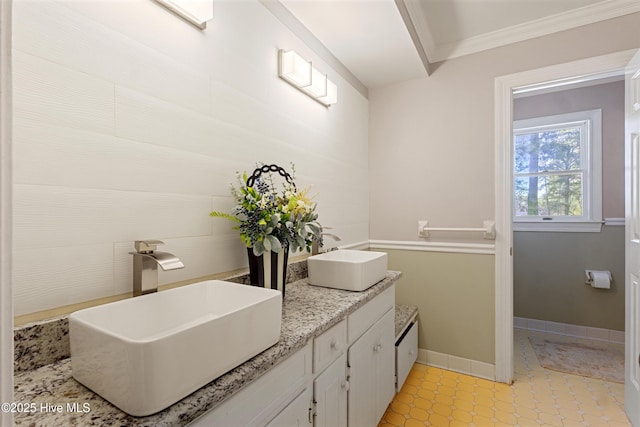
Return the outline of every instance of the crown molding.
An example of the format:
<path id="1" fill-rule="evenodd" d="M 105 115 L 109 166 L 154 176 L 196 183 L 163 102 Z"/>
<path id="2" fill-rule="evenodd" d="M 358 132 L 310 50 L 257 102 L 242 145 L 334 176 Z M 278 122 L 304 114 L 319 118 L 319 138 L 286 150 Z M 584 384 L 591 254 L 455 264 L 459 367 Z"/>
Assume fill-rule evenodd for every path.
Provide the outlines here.
<path id="1" fill-rule="evenodd" d="M 595 4 L 498 30 L 458 41 L 440 44 L 436 43 L 428 27 L 425 10 L 421 7 L 420 2 L 410 1 L 406 2 L 407 9 L 412 17 L 416 30 L 428 57 L 431 63 L 438 62 L 503 46 L 555 33 L 633 13 L 640 12 L 640 2 L 636 0 L 606 0 Z"/>

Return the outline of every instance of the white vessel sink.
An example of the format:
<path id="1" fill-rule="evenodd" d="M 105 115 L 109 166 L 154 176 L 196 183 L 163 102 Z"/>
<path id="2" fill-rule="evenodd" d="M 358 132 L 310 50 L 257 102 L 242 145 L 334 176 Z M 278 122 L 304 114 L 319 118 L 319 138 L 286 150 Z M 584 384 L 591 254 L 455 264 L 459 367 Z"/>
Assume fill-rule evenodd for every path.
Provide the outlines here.
<path id="1" fill-rule="evenodd" d="M 309 283 L 313 285 L 355 291 L 362 291 L 370 287 L 384 278 L 387 272 L 387 254 L 382 252 L 351 250 L 338 250 L 312 256 L 307 259 Z"/>
<path id="2" fill-rule="evenodd" d="M 171 405 L 211 381 L 276 343 L 280 338 L 282 295 L 279 291 L 216 280 L 212 280 L 78 311 L 69 316 L 72 373 L 75 379 L 124 411 L 135 416 L 150 415 Z"/>

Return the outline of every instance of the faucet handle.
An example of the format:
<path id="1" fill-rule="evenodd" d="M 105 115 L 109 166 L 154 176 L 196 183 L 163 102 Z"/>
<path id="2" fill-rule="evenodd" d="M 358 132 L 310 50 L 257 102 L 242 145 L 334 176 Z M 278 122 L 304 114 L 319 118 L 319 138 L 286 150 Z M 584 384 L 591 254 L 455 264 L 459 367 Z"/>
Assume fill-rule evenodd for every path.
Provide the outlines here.
<path id="1" fill-rule="evenodd" d="M 138 253 L 152 253 L 156 250 L 156 246 L 165 244 L 163 241 L 157 240 L 138 240 L 134 242 L 135 248 Z"/>

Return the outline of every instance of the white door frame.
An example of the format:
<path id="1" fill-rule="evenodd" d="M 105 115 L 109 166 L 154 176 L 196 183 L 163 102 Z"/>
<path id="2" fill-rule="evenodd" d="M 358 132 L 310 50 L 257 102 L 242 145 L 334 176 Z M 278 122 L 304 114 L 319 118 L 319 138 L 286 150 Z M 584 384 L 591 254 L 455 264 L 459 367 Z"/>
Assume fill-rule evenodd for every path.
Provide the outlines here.
<path id="1" fill-rule="evenodd" d="M 11 272 L 11 253 L 12 249 L 11 238 L 12 183 L 11 160 L 11 124 L 12 120 L 11 109 L 12 105 L 11 98 L 12 87 L 11 80 L 11 12 L 12 4 L 11 0 L 0 0 L 0 402 L 13 402 L 13 322 Z M 12 413 L 5 411 L 0 411 L 0 425 L 13 425 Z"/>
<path id="2" fill-rule="evenodd" d="M 634 49 L 596 57 L 522 72 L 498 77 L 495 80 L 495 214 L 497 234 L 496 238 L 495 273 L 495 345 L 496 381 L 509 383 L 513 381 L 514 366 L 513 355 L 513 274 L 512 251 L 513 242 L 512 221 L 512 124 L 513 120 L 512 101 L 512 89 L 524 86 L 582 76 L 587 76 L 612 71 L 623 70 L 638 49 Z"/>

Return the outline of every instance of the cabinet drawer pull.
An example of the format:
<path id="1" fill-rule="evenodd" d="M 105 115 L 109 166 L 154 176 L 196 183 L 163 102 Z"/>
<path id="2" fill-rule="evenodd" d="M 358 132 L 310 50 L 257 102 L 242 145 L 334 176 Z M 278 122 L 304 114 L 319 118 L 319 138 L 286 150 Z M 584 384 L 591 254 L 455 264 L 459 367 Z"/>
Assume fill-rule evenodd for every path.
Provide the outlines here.
<path id="1" fill-rule="evenodd" d="M 337 351 L 338 347 L 337 342 L 335 338 L 333 338 L 330 343 L 330 348 L 335 351 L 336 349 Z"/>

